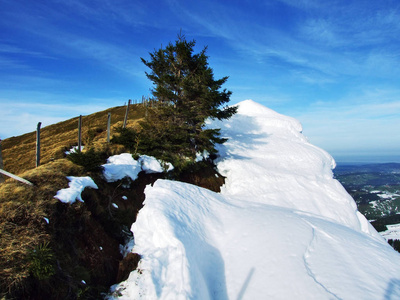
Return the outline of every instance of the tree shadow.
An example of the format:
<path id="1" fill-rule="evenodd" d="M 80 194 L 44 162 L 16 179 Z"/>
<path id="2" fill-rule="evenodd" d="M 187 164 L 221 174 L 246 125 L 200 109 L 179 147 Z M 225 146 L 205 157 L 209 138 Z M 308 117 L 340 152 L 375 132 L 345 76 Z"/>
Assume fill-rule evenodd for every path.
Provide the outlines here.
<path id="1" fill-rule="evenodd" d="M 221 136 L 228 139 L 228 144 L 230 140 L 234 144 L 233 147 L 243 153 L 250 150 L 255 149 L 259 145 L 263 145 L 267 144 L 266 139 L 271 135 L 265 132 L 256 121 L 254 117 L 243 115 L 235 115 L 231 118 L 233 122 L 223 121 L 225 122 L 217 124 L 221 129 Z M 231 152 L 233 151 L 228 151 L 228 147 L 224 144 L 219 144 L 217 148 L 219 155 L 222 160 L 226 158 L 236 159 L 240 159 L 244 160 L 249 159 L 248 157 Z M 233 128 L 232 124 L 236 125 Z"/>
<path id="2" fill-rule="evenodd" d="M 386 290 L 384 298 L 386 300 L 391 300 L 400 299 L 400 280 L 398 279 L 391 279 Z"/>
<path id="3" fill-rule="evenodd" d="M 212 245 L 212 240 L 207 239 L 207 233 L 202 226 L 195 225 L 204 223 L 199 220 L 193 220 L 189 215 L 177 217 L 176 215 L 170 216 L 175 224 L 175 234 L 177 238 L 182 244 L 185 249 L 185 255 L 187 260 L 186 264 L 188 267 L 192 297 L 195 299 L 208 299 L 228 300 L 227 286 L 225 272 L 225 263 L 220 250 Z"/>
<path id="4" fill-rule="evenodd" d="M 204 242 L 202 246 L 202 250 L 203 262 L 198 261 L 198 266 L 209 294 L 210 299 L 227 300 L 229 299 L 228 296 L 226 284 L 225 268 L 225 264 L 220 251 L 216 248 Z M 198 257 L 195 259 L 198 260 Z"/>

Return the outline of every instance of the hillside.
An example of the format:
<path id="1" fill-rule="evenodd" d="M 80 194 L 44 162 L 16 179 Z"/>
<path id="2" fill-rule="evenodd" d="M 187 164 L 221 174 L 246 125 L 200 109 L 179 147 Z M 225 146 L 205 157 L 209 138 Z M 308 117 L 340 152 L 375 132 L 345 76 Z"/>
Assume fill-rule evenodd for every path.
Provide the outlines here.
<path id="1" fill-rule="evenodd" d="M 56 159 L 65 157 L 65 151 L 78 144 L 78 117 L 41 128 L 41 164 L 45 164 Z M 36 143 L 36 131 L 19 136 L 2 140 L 2 152 L 4 168 L 7 171 L 14 174 L 19 174 L 35 167 Z M 111 137 L 115 132 L 115 128 L 122 126 L 126 110 L 126 106 L 121 106 L 112 108 L 106 110 L 82 117 L 82 143 L 87 146 L 93 145 L 97 148 L 102 148 L 106 142 L 107 132 L 107 123 L 108 113 L 111 113 Z M 127 127 L 131 127 L 140 119 L 144 117 L 145 109 L 140 103 L 135 105 L 131 105 L 128 116 Z"/>
<path id="2" fill-rule="evenodd" d="M 335 170 L 335 176 L 343 185 L 356 202 L 359 210 L 370 221 L 381 219 L 381 224 L 384 217 L 389 217 L 399 213 L 400 195 L 400 163 L 387 163 L 385 164 L 351 165 L 341 166 Z M 378 229 L 382 232 L 382 227 Z"/>
<path id="3" fill-rule="evenodd" d="M 131 270 L 136 267 L 139 256 L 134 254 L 124 257 L 120 254 L 120 245 L 125 244 L 132 235 L 128 229 L 136 219 L 137 212 L 142 208 L 145 186 L 166 176 L 215 190 L 219 190 L 224 178 L 218 177 L 212 165 L 203 163 L 202 167 L 171 174 L 140 172 L 136 181 L 125 179 L 107 183 L 100 168 L 88 170 L 67 158 L 65 151 L 77 144 L 77 118 L 61 122 L 41 129 L 42 154 L 41 165 L 35 169 L 35 133 L 30 133 L 2 141 L 4 164 L 5 170 L 17 174 L 33 183 L 31 187 L 10 178 L 0 185 L 0 299 L 98 299 L 109 290 L 110 286 L 125 279 Z M 107 115 L 111 111 L 112 135 L 116 133 L 116 129 L 122 125 L 126 107 L 117 107 L 83 117 L 83 143 L 85 148 L 80 156 L 82 161 L 90 161 L 93 157 L 87 149 L 93 148 L 97 165 L 106 164 L 108 156 L 121 153 L 125 148 L 121 145 L 106 143 L 106 129 Z M 82 194 L 82 200 L 72 204 L 59 202 L 55 197 L 59 191 L 68 188 L 71 182 L 68 178 L 77 177 L 89 178 L 93 179 L 95 188 L 86 188 Z M 133 105 L 130 110 L 127 127 L 133 127 L 145 114 L 145 108 L 141 105 Z"/>
<path id="4" fill-rule="evenodd" d="M 141 258 L 137 270 L 132 272 L 127 280 L 113 287 L 113 299 L 395 299 L 400 297 L 400 255 L 392 249 L 357 210 L 355 202 L 331 173 L 335 163 L 328 153 L 308 143 L 297 120 L 281 115 L 250 100 L 239 103 L 239 113 L 226 122 L 210 122 L 209 126 L 222 128 L 222 135 L 230 139 L 220 147 L 220 157 L 217 164 L 219 172 L 227 178 L 220 193 L 214 193 L 188 184 L 166 180 L 158 180 L 151 186 L 146 187 L 144 205 L 131 229 L 135 238 L 130 245 L 132 252 L 141 254 Z"/>
<path id="5" fill-rule="evenodd" d="M 108 167 L 89 171 L 65 158 L 65 151 L 75 144 L 77 118 L 53 125 L 53 135 L 47 126 L 46 144 L 57 144 L 59 159 L 47 151 L 48 163 L 25 171 L 20 160 L 14 167 L 17 173 L 35 184 L 29 187 L 10 179 L 0 185 L 0 267 L 1 297 L 17 299 L 100 299 L 112 288 L 106 298 L 113 299 L 375 299 L 394 299 L 400 297 L 400 255 L 394 251 L 359 212 L 353 199 L 333 176 L 334 160 L 328 153 L 310 144 L 302 134 L 301 124 L 295 119 L 281 115 L 251 100 L 238 103 L 238 113 L 229 120 L 208 122 L 209 128 L 219 128 L 228 141 L 218 147 L 220 157 L 215 161 L 217 170 L 208 162 L 199 162 L 181 173 L 145 171 L 148 167 L 142 162 L 152 159 L 143 157 L 136 161 L 129 155 L 118 155 L 124 148 L 117 145 L 105 146 L 105 124 L 108 110 L 85 120 L 96 134 L 86 134 L 86 145 L 93 145 L 97 152 L 113 156 L 103 161 Z M 54 197 L 62 190 L 66 191 L 73 178 L 93 180 L 92 188 L 85 188 L 81 194 L 73 194 L 73 201 L 61 202 Z M 6 148 L 31 147 L 30 134 L 12 139 L 16 143 Z M 145 113 L 138 108 L 136 117 L 130 117 L 130 127 Z M 121 119 L 114 122 L 114 129 L 121 124 L 125 109 L 120 107 Z M 106 173 L 108 168 L 114 169 L 110 178 Z M 12 158 L 7 157 L 10 167 Z M 81 195 L 83 202 L 76 201 Z"/>

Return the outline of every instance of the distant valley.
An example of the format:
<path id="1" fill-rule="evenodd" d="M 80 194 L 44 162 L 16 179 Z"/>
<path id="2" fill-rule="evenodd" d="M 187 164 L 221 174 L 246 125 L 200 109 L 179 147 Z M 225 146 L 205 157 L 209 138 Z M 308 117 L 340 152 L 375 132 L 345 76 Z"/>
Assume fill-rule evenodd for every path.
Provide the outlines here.
<path id="1" fill-rule="evenodd" d="M 396 236 L 400 239 L 400 232 L 396 235 L 387 235 L 383 232 L 388 230 L 387 225 L 391 225 L 400 223 L 400 163 L 390 163 L 368 164 L 363 165 L 359 164 L 338 164 L 334 172 L 335 178 L 340 182 L 357 203 L 358 209 L 385 238 L 390 239 L 396 239 Z"/>

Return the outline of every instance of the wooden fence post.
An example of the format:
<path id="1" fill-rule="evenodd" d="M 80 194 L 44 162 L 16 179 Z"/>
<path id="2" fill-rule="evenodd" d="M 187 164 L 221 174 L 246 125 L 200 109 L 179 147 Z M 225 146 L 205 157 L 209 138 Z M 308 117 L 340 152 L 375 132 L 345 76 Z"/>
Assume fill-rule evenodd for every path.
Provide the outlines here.
<path id="1" fill-rule="evenodd" d="M 41 148 L 40 141 L 40 132 L 41 122 L 38 122 L 37 126 L 36 137 L 36 167 L 40 166 L 40 146 Z"/>
<path id="2" fill-rule="evenodd" d="M 0 140 L 0 169 L 3 169 L 4 165 L 3 167 L 3 162 L 1 148 L 1 138 Z M 5 180 L 2 174 L 0 174 L 0 183 L 4 182 Z"/>
<path id="3" fill-rule="evenodd" d="M 110 128 L 111 118 L 111 114 L 109 111 L 108 115 L 107 128 L 107 143 L 110 143 Z"/>
<path id="4" fill-rule="evenodd" d="M 81 150 L 81 145 L 82 147 L 81 143 L 82 139 L 81 133 L 82 125 L 82 115 L 79 116 L 78 127 L 78 151 L 80 154 Z"/>
<path id="5" fill-rule="evenodd" d="M 0 174 L 3 174 L 17 180 L 21 182 L 32 186 L 33 184 L 27 180 L 15 175 L 4 170 L 0 169 Z"/>
<path id="6" fill-rule="evenodd" d="M 131 99 L 128 100 L 128 104 L 127 106 L 124 120 L 123 127 L 124 129 L 126 126 L 128 116 L 129 108 L 131 101 Z"/>
<path id="7" fill-rule="evenodd" d="M 145 106 L 145 118 L 149 117 L 148 116 L 148 114 L 149 100 L 147 99 L 144 100 Z"/>

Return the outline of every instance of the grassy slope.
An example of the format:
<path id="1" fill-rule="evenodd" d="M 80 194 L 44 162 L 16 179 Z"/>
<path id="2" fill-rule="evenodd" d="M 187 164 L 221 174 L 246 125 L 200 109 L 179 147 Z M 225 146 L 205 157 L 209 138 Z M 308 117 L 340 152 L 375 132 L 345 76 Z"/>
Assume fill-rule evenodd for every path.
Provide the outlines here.
<path id="1" fill-rule="evenodd" d="M 41 129 L 41 164 L 45 164 L 53 160 L 65 157 L 64 152 L 73 146 L 78 144 L 78 117 L 72 119 L 48 126 Z M 32 132 L 23 135 L 6 139 L 2 141 L 2 152 L 4 167 L 5 170 L 14 174 L 19 174 L 27 170 L 35 168 L 36 157 L 36 132 Z M 99 147 L 106 142 L 107 119 L 108 113 L 111 112 L 111 137 L 115 128 L 122 126 L 126 110 L 126 106 L 122 106 L 112 108 L 86 116 L 82 117 L 82 143 L 85 145 L 92 145 Z M 131 127 L 135 125 L 139 119 L 143 118 L 144 114 L 144 107 L 141 105 L 131 105 L 128 117 L 127 127 Z"/>
<path id="2" fill-rule="evenodd" d="M 129 226 L 134 220 L 143 200 L 142 191 L 147 180 L 142 180 L 140 189 L 134 192 L 122 191 L 131 197 L 129 202 L 120 204 L 125 215 L 124 221 L 118 220 L 117 212 L 110 210 L 110 201 L 120 202 L 107 196 L 122 193 L 120 185 L 104 183 L 96 174 L 88 174 L 80 167 L 67 160 L 64 152 L 77 144 L 78 118 L 74 118 L 41 129 L 41 166 L 35 169 L 36 136 L 34 132 L 11 138 L 2 141 L 2 153 L 5 170 L 23 177 L 32 182 L 35 186 L 28 186 L 9 178 L 0 185 L 0 294 L 18 299 L 40 299 L 50 296 L 54 299 L 75 299 L 79 293 L 80 298 L 89 298 L 102 292 L 115 282 L 118 272 L 118 265 L 121 258 L 119 252 L 119 244 L 124 242 L 124 237 L 118 234 L 124 226 Z M 108 146 L 108 152 L 118 152 L 118 146 L 109 146 L 106 142 L 107 116 L 111 113 L 111 132 L 117 127 L 122 126 L 126 107 L 115 107 L 83 117 L 82 128 L 83 144 L 101 151 Z M 57 191 L 68 186 L 67 176 L 87 176 L 95 177 L 100 191 L 85 191 L 86 202 L 66 205 L 53 198 Z M 45 275 L 46 261 L 43 257 L 38 262 L 33 254 L 44 245 L 48 245 L 50 255 L 51 275 L 44 279 L 39 279 L 31 274 L 38 272 Z M 144 108 L 140 105 L 135 105 L 130 108 L 127 126 L 132 128 L 144 115 Z M 87 281 L 87 286 L 82 284 L 81 280 Z M 49 225 L 44 219 L 49 219 Z M 108 228 L 113 228 L 116 233 Z"/>

